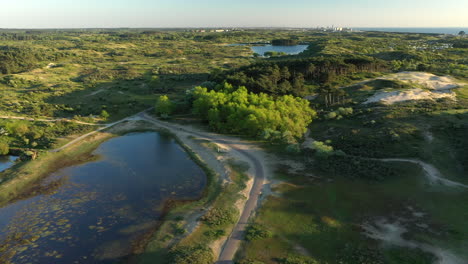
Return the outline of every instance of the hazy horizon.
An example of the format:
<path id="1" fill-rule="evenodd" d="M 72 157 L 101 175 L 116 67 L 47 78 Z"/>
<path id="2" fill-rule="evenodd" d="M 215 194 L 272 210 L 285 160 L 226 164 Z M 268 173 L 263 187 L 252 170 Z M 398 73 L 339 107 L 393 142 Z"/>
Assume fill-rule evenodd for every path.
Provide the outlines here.
<path id="1" fill-rule="evenodd" d="M 149 0 L 102 0 L 98 2 L 87 0 L 78 1 L 64 0 L 18 0 L 4 2 L 0 13 L 0 28 L 9 29 L 26 29 L 115 28 L 160 28 L 245 27 L 258 28 L 271 27 L 275 28 L 279 27 L 310 28 L 333 25 L 339 27 L 366 28 L 463 28 L 468 26 L 468 17 L 465 12 L 468 8 L 468 1 L 448 0 L 443 2 L 434 0 L 415 0 L 410 3 L 403 0 L 396 0 L 391 2 L 380 0 L 357 0 L 353 1 L 339 0 L 319 1 L 315 0 L 292 0 L 286 3 L 278 0 L 268 0 L 250 1 L 242 0 L 224 3 L 220 1 L 208 0 L 193 1 L 175 0 L 169 1 L 157 0 L 153 1 Z"/>

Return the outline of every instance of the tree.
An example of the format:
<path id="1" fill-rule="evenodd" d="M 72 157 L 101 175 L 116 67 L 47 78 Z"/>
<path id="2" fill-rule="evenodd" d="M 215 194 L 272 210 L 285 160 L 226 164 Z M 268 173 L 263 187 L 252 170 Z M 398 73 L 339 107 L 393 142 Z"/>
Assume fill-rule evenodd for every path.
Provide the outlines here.
<path id="1" fill-rule="evenodd" d="M 101 118 L 106 120 L 110 117 L 109 113 L 105 110 L 102 110 L 101 115 L 100 113 Z"/>
<path id="2" fill-rule="evenodd" d="M 460 31 L 458 34 L 459 36 L 464 37 L 466 35 L 465 31 Z"/>
<path id="3" fill-rule="evenodd" d="M 5 142 L 0 142 L 0 155 L 7 155 L 9 152 L 9 145 Z"/>
<path id="4" fill-rule="evenodd" d="M 29 127 L 27 123 L 28 122 L 20 121 L 15 121 L 17 122 L 8 123 L 6 126 L 6 128 L 10 134 L 13 134 L 19 137 L 21 137 L 25 135 L 25 134 L 29 132 Z"/>
<path id="5" fill-rule="evenodd" d="M 166 118 L 172 113 L 173 109 L 173 104 L 171 100 L 165 95 L 159 97 L 155 105 L 155 110 L 156 114 L 164 118 Z"/>

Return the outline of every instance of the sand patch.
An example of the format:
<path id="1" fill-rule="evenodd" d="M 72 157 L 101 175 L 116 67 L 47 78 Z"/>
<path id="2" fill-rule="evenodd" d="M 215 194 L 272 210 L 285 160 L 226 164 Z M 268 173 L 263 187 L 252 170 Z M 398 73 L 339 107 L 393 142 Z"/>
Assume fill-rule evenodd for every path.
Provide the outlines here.
<path id="1" fill-rule="evenodd" d="M 413 89 L 403 91 L 379 92 L 367 99 L 363 104 L 376 103 L 381 103 L 389 105 L 399 102 L 409 101 L 414 100 L 433 100 L 443 98 L 448 98 L 454 100 L 456 99 L 456 93 L 449 91 L 434 91 L 434 92 L 417 88 Z"/>
<path id="2" fill-rule="evenodd" d="M 364 230 L 366 236 L 373 239 L 382 241 L 388 244 L 400 246 L 400 247 L 415 248 L 421 249 L 421 250 L 432 254 L 437 257 L 436 264 L 466 264 L 467 262 L 452 253 L 448 251 L 435 246 L 411 240 L 407 240 L 402 236 L 409 231 L 399 221 L 391 223 L 384 219 L 382 219 L 372 224 L 370 223 L 366 223 L 361 226 Z"/>
<path id="3" fill-rule="evenodd" d="M 399 73 L 393 74 L 378 79 L 397 80 L 407 82 L 411 82 L 420 84 L 431 90 L 448 90 L 453 89 L 459 87 L 459 84 L 452 77 L 448 76 L 438 76 L 430 73 L 422 72 L 401 72 Z"/>

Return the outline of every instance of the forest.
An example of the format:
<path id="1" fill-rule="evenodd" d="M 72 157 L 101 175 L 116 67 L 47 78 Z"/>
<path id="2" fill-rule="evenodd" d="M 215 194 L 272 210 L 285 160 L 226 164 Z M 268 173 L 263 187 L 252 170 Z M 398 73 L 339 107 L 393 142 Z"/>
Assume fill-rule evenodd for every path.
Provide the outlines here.
<path id="1" fill-rule="evenodd" d="M 384 72 L 388 71 L 388 66 L 384 61 L 377 59 L 355 58 L 328 58 L 322 58 L 294 59 L 266 62 L 261 62 L 223 73 L 213 75 L 212 80 L 219 82 L 224 80 L 234 85 L 245 86 L 251 91 L 257 93 L 261 92 L 276 95 L 281 95 L 290 94 L 296 96 L 304 96 L 313 92 L 309 87 L 318 87 L 339 82 L 346 76 L 351 76 L 354 74 L 365 73 Z"/>

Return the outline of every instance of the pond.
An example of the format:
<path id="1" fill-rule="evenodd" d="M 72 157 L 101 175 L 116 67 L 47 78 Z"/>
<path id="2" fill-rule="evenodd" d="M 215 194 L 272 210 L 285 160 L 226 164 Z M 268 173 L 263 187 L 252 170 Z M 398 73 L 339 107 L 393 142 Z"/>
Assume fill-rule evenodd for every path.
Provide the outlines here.
<path id="1" fill-rule="evenodd" d="M 263 45 L 261 46 L 253 46 L 250 48 L 254 51 L 252 52 L 259 54 L 263 56 L 265 52 L 283 52 L 290 55 L 296 55 L 306 50 L 308 46 L 308 45 L 283 46 Z"/>
<path id="2" fill-rule="evenodd" d="M 1 172 L 9 168 L 14 165 L 15 161 L 20 157 L 14 156 L 0 156 L 0 172 Z"/>
<path id="3" fill-rule="evenodd" d="M 154 132 L 134 133 L 112 139 L 102 144 L 94 153 L 100 156 L 98 160 L 60 170 L 43 180 L 40 187 L 51 186 L 40 195 L 13 203 L 0 209 L 0 263 L 37 263 L 41 264 L 80 263 L 113 263 L 129 254 L 134 243 L 143 235 L 155 227 L 165 201 L 169 199 L 180 200 L 195 199 L 200 196 L 206 184 L 206 176 L 203 171 L 171 137 Z"/>
<path id="4" fill-rule="evenodd" d="M 274 46 L 270 44 L 266 44 L 262 45 L 252 45 L 251 48 L 253 52 L 263 56 L 265 52 L 283 52 L 289 55 L 296 55 L 304 51 L 308 48 L 309 45 L 305 45 L 283 46 Z M 250 46 L 250 44 L 230 44 L 227 46 Z"/>

